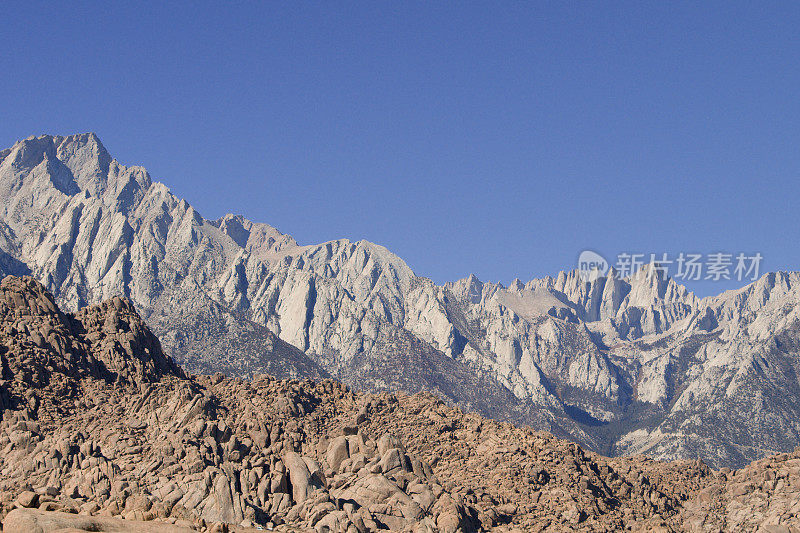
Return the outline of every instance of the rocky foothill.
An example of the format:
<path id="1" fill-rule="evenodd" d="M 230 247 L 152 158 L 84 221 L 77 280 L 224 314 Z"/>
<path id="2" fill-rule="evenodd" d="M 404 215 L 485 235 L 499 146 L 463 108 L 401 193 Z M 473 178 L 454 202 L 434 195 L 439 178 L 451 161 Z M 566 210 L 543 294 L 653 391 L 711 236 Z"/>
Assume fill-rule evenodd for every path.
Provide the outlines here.
<path id="1" fill-rule="evenodd" d="M 164 352 L 191 374 L 222 374 L 249 379 L 260 373 L 283 379 L 334 379 L 362 392 L 431 392 L 462 408 L 496 420 L 533 427 L 579 443 L 585 449 L 611 456 L 646 455 L 659 460 L 700 459 L 713 468 L 742 468 L 751 462 L 800 447 L 800 272 L 769 272 L 738 290 L 699 299 L 654 263 L 639 269 L 585 279 L 576 269 L 507 286 L 470 277 L 440 285 L 414 272 L 402 258 L 376 243 L 343 239 L 303 244 L 274 227 L 229 214 L 215 220 L 204 218 L 192 205 L 152 179 L 146 169 L 117 162 L 94 133 L 63 136 L 31 136 L 0 152 L 0 275 L 31 275 L 45 286 L 61 309 L 72 312 L 124 295 L 160 340 Z"/>
<path id="2" fill-rule="evenodd" d="M 72 315 L 60 311 L 47 291 L 32 278 L 7 276 L 0 285 L 0 518 L 3 532 L 96 531 L 168 532 L 277 530 L 282 531 L 506 531 L 800 531 L 800 450 L 764 458 L 738 471 L 710 469 L 700 461 L 662 462 L 643 457 L 605 458 L 552 435 L 495 421 L 452 407 L 431 394 L 360 394 L 337 382 L 280 380 L 262 374 L 251 380 L 221 376 L 188 376 L 169 358 L 128 301 L 117 297 Z"/>

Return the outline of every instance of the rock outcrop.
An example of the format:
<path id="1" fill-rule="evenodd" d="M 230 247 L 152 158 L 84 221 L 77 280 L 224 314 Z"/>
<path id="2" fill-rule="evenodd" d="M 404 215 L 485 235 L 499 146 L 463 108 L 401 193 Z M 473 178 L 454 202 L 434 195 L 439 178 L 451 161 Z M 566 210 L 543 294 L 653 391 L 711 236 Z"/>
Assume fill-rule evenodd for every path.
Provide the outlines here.
<path id="1" fill-rule="evenodd" d="M 92 532 L 146 533 L 191 533 L 195 528 L 177 526 L 165 523 L 139 522 L 132 520 L 123 520 L 115 518 L 101 517 L 90 517 L 55 511 L 43 511 L 20 507 L 11 511 L 3 521 L 2 532 L 7 533 L 30 533 L 91 531 Z"/>
<path id="2" fill-rule="evenodd" d="M 160 351 L 157 342 L 127 301 L 115 298 L 72 315 L 60 312 L 42 286 L 32 279 L 7 277 L 0 287 L 0 351 L 4 360 L 0 436 L 0 520 L 4 531 L 254 531 L 258 529 L 334 531 L 569 531 L 739 531 L 743 530 L 790 531 L 800 526 L 800 450 L 763 459 L 739 471 L 712 470 L 700 461 L 658 462 L 645 457 L 606 458 L 547 433 L 495 421 L 448 405 L 432 394 L 357 393 L 336 381 L 282 380 L 260 375 L 248 380 L 217 375 L 196 377 L 185 374 Z"/>
<path id="3" fill-rule="evenodd" d="M 19 278 L 7 275 L 0 283 L 0 319 L 2 323 L 0 351 L 0 364 L 3 379 L 16 375 L 25 383 L 56 387 L 67 383 L 66 378 L 78 379 L 87 376 L 127 385 L 157 381 L 164 375 L 183 376 L 183 372 L 173 360 L 163 354 L 159 341 L 150 331 L 126 299 L 115 297 L 97 306 L 83 309 L 75 315 L 65 315 L 59 310 L 53 298 L 40 283 L 29 277 Z"/>

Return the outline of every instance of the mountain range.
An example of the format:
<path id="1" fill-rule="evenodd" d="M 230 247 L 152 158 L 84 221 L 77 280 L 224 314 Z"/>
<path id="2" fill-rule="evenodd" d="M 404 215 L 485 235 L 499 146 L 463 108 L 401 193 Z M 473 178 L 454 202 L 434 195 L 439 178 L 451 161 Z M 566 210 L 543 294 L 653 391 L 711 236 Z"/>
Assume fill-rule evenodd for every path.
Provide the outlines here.
<path id="1" fill-rule="evenodd" d="M 770 272 L 744 288 L 700 299 L 650 264 L 626 279 L 609 276 L 586 281 L 575 270 L 508 286 L 471 277 L 441 285 L 414 273 L 402 259 L 378 244 L 343 239 L 303 246 L 274 227 L 232 215 L 209 221 L 141 167 L 122 165 L 109 154 L 95 134 L 89 134 L 29 137 L 0 152 L 0 274 L 35 276 L 69 312 L 121 295 L 129 300 L 158 337 L 166 353 L 192 373 L 224 373 L 248 378 L 263 372 L 282 378 L 333 378 L 362 391 L 429 391 L 456 405 L 493 418 L 546 430 L 607 455 L 645 454 L 662 460 L 701 458 L 713 467 L 739 467 L 753 460 L 800 446 L 800 272 Z"/>
<path id="2" fill-rule="evenodd" d="M 333 379 L 281 380 L 261 373 L 249 380 L 221 375 L 188 376 L 164 351 L 129 300 L 118 296 L 74 313 L 62 312 L 50 293 L 33 277 L 6 276 L 0 283 L 0 529 L 7 533 L 125 532 L 130 533 L 255 533 L 259 531 L 365 533 L 375 531 L 464 533 L 479 532 L 727 532 L 752 531 L 795 533 L 800 519 L 800 449 L 767 457 L 736 471 L 713 470 L 699 460 L 656 461 L 644 456 L 607 458 L 545 432 L 489 419 L 448 405 L 433 394 L 371 393 L 356 391 Z"/>

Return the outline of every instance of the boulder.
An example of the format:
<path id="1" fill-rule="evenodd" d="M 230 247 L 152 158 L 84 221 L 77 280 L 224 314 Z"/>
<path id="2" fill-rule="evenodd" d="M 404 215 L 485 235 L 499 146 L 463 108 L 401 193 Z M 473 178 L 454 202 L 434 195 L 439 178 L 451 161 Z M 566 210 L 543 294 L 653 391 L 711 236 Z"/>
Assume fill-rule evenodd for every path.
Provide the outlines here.
<path id="1" fill-rule="evenodd" d="M 318 479 L 312 475 L 304 458 L 295 452 L 287 452 L 283 458 L 283 462 L 286 466 L 289 472 L 289 479 L 292 490 L 292 499 L 297 504 L 302 504 L 312 494 L 314 490 L 321 487 Z"/>
<path id="2" fill-rule="evenodd" d="M 191 533 L 195 530 L 169 524 L 164 522 L 143 522 L 104 517 L 93 517 L 57 512 L 18 508 L 10 512 L 3 521 L 2 533 L 45 533 L 69 531 L 136 533 Z"/>
<path id="3" fill-rule="evenodd" d="M 339 436 L 331 441 L 327 448 L 326 457 L 328 464 L 334 471 L 338 471 L 340 465 L 345 459 L 349 458 L 350 453 L 346 436 Z"/>

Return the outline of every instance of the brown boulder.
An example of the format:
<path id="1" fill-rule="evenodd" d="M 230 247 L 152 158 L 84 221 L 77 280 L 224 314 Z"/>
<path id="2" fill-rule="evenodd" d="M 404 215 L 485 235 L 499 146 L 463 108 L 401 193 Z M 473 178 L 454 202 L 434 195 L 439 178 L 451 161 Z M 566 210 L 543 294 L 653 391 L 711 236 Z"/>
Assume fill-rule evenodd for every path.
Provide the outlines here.
<path id="1" fill-rule="evenodd" d="M 83 516 L 59 512 L 50 512 L 31 509 L 15 509 L 9 513 L 3 521 L 2 533 L 43 533 L 71 531 L 146 533 L 189 533 L 193 530 L 161 522 L 142 522 L 122 520 L 114 518 L 94 517 Z"/>

